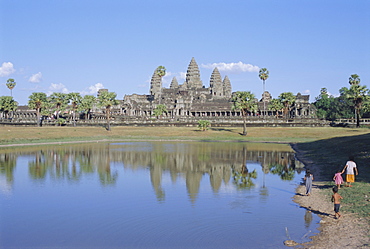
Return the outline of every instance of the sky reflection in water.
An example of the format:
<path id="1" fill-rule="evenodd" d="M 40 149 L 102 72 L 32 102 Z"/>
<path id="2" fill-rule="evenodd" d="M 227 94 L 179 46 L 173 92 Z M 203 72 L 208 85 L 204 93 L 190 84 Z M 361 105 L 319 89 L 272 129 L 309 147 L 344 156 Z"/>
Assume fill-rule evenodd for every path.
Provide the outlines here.
<path id="1" fill-rule="evenodd" d="M 127 143 L 89 144 L 35 147 L 0 151 L 0 184 L 1 192 L 0 248 L 46 248 L 50 247 L 73 248 L 285 248 L 283 241 L 290 238 L 298 242 L 303 242 L 316 232 L 318 217 L 297 206 L 292 200 L 296 186 L 303 176 L 302 165 L 294 160 L 294 155 L 288 145 L 228 143 L 172 142 L 133 142 Z M 248 172 L 240 173 L 243 163 L 247 166 Z"/>

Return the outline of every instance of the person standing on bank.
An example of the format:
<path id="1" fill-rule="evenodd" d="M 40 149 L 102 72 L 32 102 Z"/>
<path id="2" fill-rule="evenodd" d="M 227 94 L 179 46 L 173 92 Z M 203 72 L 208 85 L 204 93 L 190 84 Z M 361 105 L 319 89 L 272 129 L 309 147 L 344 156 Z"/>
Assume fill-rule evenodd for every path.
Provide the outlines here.
<path id="1" fill-rule="evenodd" d="M 336 186 L 331 190 L 333 190 L 333 194 L 331 199 L 332 201 L 333 203 L 334 201 L 334 206 L 335 218 L 338 219 L 341 217 L 341 214 L 339 213 L 340 207 L 341 198 L 342 199 L 344 198 L 338 194 L 338 187 Z"/>
<path id="2" fill-rule="evenodd" d="M 341 177 L 342 171 L 340 170 L 339 169 L 335 175 L 334 174 L 333 180 L 334 180 L 336 185 L 338 188 L 339 190 L 341 185 L 342 184 L 344 183 L 342 176 Z"/>
<path id="3" fill-rule="evenodd" d="M 354 161 L 354 157 L 352 156 L 350 156 L 348 161 L 347 161 L 345 166 L 342 171 L 343 174 L 346 170 L 346 187 L 352 187 L 351 183 L 355 182 L 355 174 L 358 175 L 358 172 L 356 163 Z"/>
<path id="4" fill-rule="evenodd" d="M 306 195 L 309 196 L 311 192 L 312 188 L 312 182 L 314 179 L 314 178 L 309 169 L 308 170 L 307 168 L 306 173 L 304 177 L 306 189 Z"/>

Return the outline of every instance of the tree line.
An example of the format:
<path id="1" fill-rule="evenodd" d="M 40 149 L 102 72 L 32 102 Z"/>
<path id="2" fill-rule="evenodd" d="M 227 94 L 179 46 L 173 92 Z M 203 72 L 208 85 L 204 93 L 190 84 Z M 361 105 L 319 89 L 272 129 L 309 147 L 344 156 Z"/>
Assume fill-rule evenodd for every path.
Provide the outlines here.
<path id="1" fill-rule="evenodd" d="M 65 113 L 68 112 L 68 117 L 75 127 L 76 125 L 76 114 L 85 114 L 89 120 L 91 111 L 95 105 L 103 109 L 107 120 L 107 130 L 111 129 L 110 124 L 111 108 L 114 106 L 119 104 L 119 102 L 116 98 L 117 94 L 113 92 L 101 91 L 98 96 L 88 95 L 81 96 L 80 93 L 74 92 L 66 94 L 67 93 L 59 93 L 55 92 L 49 96 L 42 92 L 34 92 L 29 96 L 28 105 L 29 108 L 36 111 L 37 121 L 38 126 L 41 126 L 45 117 L 55 119 L 57 125 L 63 125 L 66 121 Z M 18 107 L 18 104 L 12 96 L 0 96 L 0 112 L 4 113 L 6 118 L 8 118 L 10 113 L 16 111 Z M 9 79 L 7 86 L 11 90 L 15 87 L 16 83 L 13 79 Z"/>
<path id="2" fill-rule="evenodd" d="M 72 115 L 70 118 L 74 126 L 76 125 L 76 113 L 84 113 L 88 119 L 92 108 L 96 105 L 104 110 L 107 120 L 107 130 L 110 130 L 110 122 L 111 108 L 119 103 L 114 92 L 103 91 L 96 97 L 89 95 L 81 96 L 78 92 L 73 92 L 68 94 L 60 93 L 54 93 L 49 96 L 41 92 L 34 92 L 29 96 L 28 107 L 36 111 L 39 126 L 42 125 L 42 121 L 43 117 L 51 117 L 56 119 L 56 124 L 63 124 L 66 120 L 61 115 L 68 109 Z M 359 75 L 354 74 L 349 77 L 348 83 L 350 87 L 342 87 L 339 91 L 339 96 L 335 97 L 329 94 L 326 88 L 322 88 L 319 95 L 312 104 L 317 108 L 316 114 L 319 119 L 334 121 L 340 119 L 356 118 L 356 127 L 360 127 L 360 118 L 365 115 L 370 117 L 370 91 L 366 86 L 360 84 L 361 81 Z M 258 101 L 253 93 L 249 91 L 239 91 L 234 93 L 232 97 L 233 109 L 241 111 L 244 121 L 243 135 L 246 135 L 246 118 L 249 113 L 257 112 L 258 105 Z M 289 109 L 295 104 L 295 96 L 290 91 L 279 94 L 278 98 L 270 100 L 267 107 L 263 99 L 264 108 L 263 113 L 267 110 L 275 112 L 276 114 L 281 113 L 288 118 Z M 6 117 L 18 108 L 18 104 L 12 96 L 12 91 L 16 85 L 15 80 L 10 78 L 6 84 L 11 92 L 11 96 L 0 96 L 0 112 L 4 113 Z M 269 71 L 265 68 L 261 68 L 259 72 L 259 77 L 263 83 L 263 97 L 266 93 L 265 88 L 265 83 L 269 76 Z M 154 110 L 154 115 L 157 117 L 167 112 L 166 105 L 160 104 Z M 166 68 L 160 65 L 157 69 L 157 74 L 162 78 L 166 73 Z M 208 125 L 202 124 L 203 128 Z"/>
<path id="3" fill-rule="evenodd" d="M 356 126 L 359 127 L 360 125 L 360 118 L 365 115 L 370 117 L 370 92 L 368 88 L 364 85 L 360 85 L 360 77 L 356 74 L 352 74 L 349 78 L 348 82 L 350 86 L 349 88 L 343 86 L 339 91 L 339 96 L 335 97 L 329 94 L 326 88 L 322 88 L 318 97 L 316 97 L 314 104 L 317 109 L 317 114 L 318 118 L 327 120 L 334 121 L 338 119 L 343 119 L 356 118 Z"/>

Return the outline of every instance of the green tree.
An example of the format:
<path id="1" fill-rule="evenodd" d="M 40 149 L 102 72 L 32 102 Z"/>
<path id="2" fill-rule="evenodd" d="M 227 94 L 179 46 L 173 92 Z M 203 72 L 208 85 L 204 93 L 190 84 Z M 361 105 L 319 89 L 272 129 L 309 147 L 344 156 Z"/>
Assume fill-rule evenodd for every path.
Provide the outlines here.
<path id="1" fill-rule="evenodd" d="M 111 130 L 110 125 L 110 117 L 111 109 L 114 105 L 118 105 L 119 103 L 118 99 L 117 101 L 116 98 L 117 94 L 113 92 L 107 92 L 103 91 L 105 92 L 101 92 L 98 97 L 98 104 L 101 108 L 105 108 L 105 112 L 107 121 L 107 130 L 109 131 Z"/>
<path id="2" fill-rule="evenodd" d="M 360 79 L 359 75 L 355 74 L 352 74 L 349 78 L 349 83 L 351 86 L 354 85 L 359 85 L 360 83 Z"/>
<path id="3" fill-rule="evenodd" d="M 166 72 L 166 68 L 163 66 L 158 66 L 156 70 L 156 74 L 159 76 L 161 81 L 163 80 L 161 79 L 165 76 Z M 159 104 L 161 101 L 161 94 L 159 97 Z M 162 90 L 161 91 L 162 93 Z"/>
<path id="4" fill-rule="evenodd" d="M 319 96 L 315 98 L 315 102 L 313 103 L 317 110 L 316 113 L 317 117 L 321 119 L 331 120 L 334 121 L 338 116 L 337 110 L 334 108 L 336 107 L 335 102 L 337 102 L 336 98 L 328 94 L 328 92 L 326 88 L 322 88 L 320 91 L 320 95 Z"/>
<path id="5" fill-rule="evenodd" d="M 44 101 L 43 107 L 40 112 L 41 116 L 53 117 L 55 111 L 54 106 L 54 102 L 53 104 L 50 97 L 47 97 L 45 103 Z"/>
<path id="6" fill-rule="evenodd" d="M 50 100 L 54 107 L 56 111 L 56 119 L 58 120 L 60 116 L 60 114 L 64 112 L 66 109 L 68 105 L 69 101 L 69 95 L 64 93 L 60 93 L 54 92 L 54 93 L 50 95 Z M 59 122 L 56 122 L 56 126 L 58 123 Z"/>
<path id="7" fill-rule="evenodd" d="M 9 113 L 15 111 L 17 109 L 18 105 L 18 103 L 12 98 L 14 97 L 8 96 L 0 96 L 0 111 L 5 113 L 6 118 L 10 117 L 9 116 Z"/>
<path id="8" fill-rule="evenodd" d="M 268 79 L 269 75 L 269 71 L 265 68 L 261 68 L 259 71 L 259 77 L 263 82 L 263 107 L 264 105 L 263 115 L 265 115 L 266 109 L 265 100 L 264 102 L 265 90 L 265 81 Z"/>
<path id="9" fill-rule="evenodd" d="M 270 103 L 269 104 L 268 109 L 275 112 L 276 114 L 277 117 L 280 111 L 281 113 L 284 109 L 284 104 L 278 99 L 272 99 Z"/>
<path id="10" fill-rule="evenodd" d="M 158 117 L 157 118 L 163 114 L 163 113 L 167 113 L 168 112 L 166 106 L 164 104 L 161 104 L 157 105 L 153 112 L 154 116 Z"/>
<path id="11" fill-rule="evenodd" d="M 32 109 L 36 110 L 37 120 L 38 127 L 39 126 L 41 126 L 41 118 L 40 116 L 42 108 L 44 108 L 44 106 L 47 102 L 47 97 L 45 93 L 39 92 L 34 92 L 29 96 L 28 107 Z"/>
<path id="12" fill-rule="evenodd" d="M 211 124 L 209 121 L 205 120 L 199 120 L 198 123 L 198 127 L 201 131 L 205 131 L 208 130 L 208 129 Z"/>
<path id="13" fill-rule="evenodd" d="M 294 104 L 295 100 L 295 96 L 290 92 L 284 92 L 279 95 L 278 98 L 284 105 L 284 114 L 287 119 L 290 116 L 288 115 L 292 105 Z"/>
<path id="14" fill-rule="evenodd" d="M 79 110 L 84 112 L 87 117 L 88 121 L 90 118 L 90 114 L 93 107 L 96 102 L 96 97 L 92 95 L 85 95 L 82 99 L 80 104 L 79 106 Z"/>
<path id="15" fill-rule="evenodd" d="M 243 131 L 242 135 L 246 136 L 247 135 L 246 126 L 246 119 L 248 112 L 255 112 L 257 109 L 257 105 L 255 97 L 255 95 L 249 91 L 237 91 L 237 92 L 233 94 L 232 99 L 233 104 L 232 109 L 235 110 L 241 111 L 241 112 L 243 119 Z"/>
<path id="16" fill-rule="evenodd" d="M 68 97 L 71 103 L 72 115 L 73 122 L 73 126 L 76 126 L 76 112 L 77 112 L 82 101 L 82 98 L 80 94 L 76 92 L 73 92 L 68 94 Z"/>
<path id="17" fill-rule="evenodd" d="M 7 80 L 6 86 L 10 89 L 11 93 L 11 97 L 12 95 L 12 90 L 16 85 L 16 83 L 14 79 L 10 78 Z"/>
<path id="18" fill-rule="evenodd" d="M 342 95 L 353 103 L 353 105 L 355 112 L 356 123 L 356 127 L 360 127 L 360 119 L 362 115 L 362 108 L 363 104 L 368 102 L 370 99 L 369 94 L 369 90 L 365 85 L 361 86 L 360 83 L 360 79 L 358 75 L 357 74 L 353 74 L 349 79 L 350 88 L 349 89 L 345 87 L 341 88 L 341 95 Z"/>
<path id="19" fill-rule="evenodd" d="M 156 70 L 156 74 L 162 78 L 164 75 L 165 77 L 166 72 L 166 68 L 163 66 L 158 66 Z"/>

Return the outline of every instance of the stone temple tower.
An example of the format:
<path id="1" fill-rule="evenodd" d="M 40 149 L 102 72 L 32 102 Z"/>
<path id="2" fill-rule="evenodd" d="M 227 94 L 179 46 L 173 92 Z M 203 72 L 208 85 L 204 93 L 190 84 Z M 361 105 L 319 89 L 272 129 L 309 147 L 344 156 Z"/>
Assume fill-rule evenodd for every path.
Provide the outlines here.
<path id="1" fill-rule="evenodd" d="M 202 82 L 200 79 L 200 71 L 198 66 L 194 58 L 195 57 L 193 57 L 188 67 L 186 75 L 186 80 L 185 82 L 186 88 L 190 89 L 191 88 L 202 88 L 203 86 Z"/>
<path id="2" fill-rule="evenodd" d="M 179 87 L 178 81 L 177 81 L 176 77 L 173 77 L 173 78 L 170 85 L 170 89 L 174 89 Z"/>
<path id="3" fill-rule="evenodd" d="M 228 77 L 229 76 L 225 76 L 225 77 L 223 81 L 224 96 L 227 98 L 231 98 L 232 94 L 232 90 L 231 83 Z"/>
<path id="4" fill-rule="evenodd" d="M 219 72 L 218 68 L 216 67 L 213 71 L 210 80 L 210 92 L 212 96 L 216 98 L 219 97 L 223 97 L 224 95 L 223 83 L 222 80 L 221 75 Z"/>
<path id="5" fill-rule="evenodd" d="M 155 70 L 154 72 L 151 80 L 150 87 L 150 94 L 155 96 L 153 97 L 157 98 L 160 94 L 162 89 L 162 85 L 161 78 L 156 72 Z"/>

